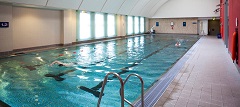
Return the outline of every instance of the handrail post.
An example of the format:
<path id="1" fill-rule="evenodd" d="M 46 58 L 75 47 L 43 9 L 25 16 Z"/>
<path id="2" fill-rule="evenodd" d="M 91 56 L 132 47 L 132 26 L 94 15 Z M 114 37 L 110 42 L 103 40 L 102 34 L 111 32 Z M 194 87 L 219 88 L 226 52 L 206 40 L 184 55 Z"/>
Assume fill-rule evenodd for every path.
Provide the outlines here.
<path id="1" fill-rule="evenodd" d="M 122 96 L 121 97 L 121 107 L 124 107 L 124 88 L 124 84 L 122 79 L 117 73 L 111 72 L 109 73 L 107 73 L 105 77 L 103 82 L 101 91 L 99 97 L 97 107 L 100 107 L 100 104 L 104 90 L 105 86 L 107 82 L 108 76 L 112 74 L 113 75 L 114 75 L 118 78 L 121 85 L 121 89 L 120 92 Z"/>
<path id="2" fill-rule="evenodd" d="M 108 76 L 112 74 L 113 75 L 117 77 L 118 78 L 121 85 L 120 91 L 121 103 L 121 107 L 124 107 L 124 102 L 126 102 L 133 107 L 134 107 L 133 104 L 126 99 L 124 97 L 124 86 L 125 84 L 131 76 L 135 76 L 138 77 L 141 82 L 142 86 L 141 87 L 141 97 L 142 107 L 144 107 L 144 84 L 143 80 L 139 75 L 134 73 L 135 74 L 129 74 L 125 80 L 124 82 L 121 77 L 116 73 L 112 72 L 109 73 L 107 73 L 105 77 L 103 82 L 101 91 L 99 97 L 97 107 L 101 107 L 100 106 L 101 101 L 105 86 L 107 82 L 108 78 Z"/>
<path id="3" fill-rule="evenodd" d="M 138 78 L 141 82 L 142 86 L 141 87 L 141 99 L 142 105 L 141 103 L 142 107 L 144 107 L 144 83 L 142 78 L 137 74 L 133 73 L 134 74 L 129 74 L 125 80 L 123 84 L 124 86 L 125 84 L 131 76 L 135 76 L 138 77 Z M 133 107 L 133 103 L 132 105 L 128 100 L 124 98 L 125 103 L 126 102 Z M 121 89 L 120 90 L 121 92 Z M 120 92 L 120 94 L 121 94 L 121 93 Z"/>

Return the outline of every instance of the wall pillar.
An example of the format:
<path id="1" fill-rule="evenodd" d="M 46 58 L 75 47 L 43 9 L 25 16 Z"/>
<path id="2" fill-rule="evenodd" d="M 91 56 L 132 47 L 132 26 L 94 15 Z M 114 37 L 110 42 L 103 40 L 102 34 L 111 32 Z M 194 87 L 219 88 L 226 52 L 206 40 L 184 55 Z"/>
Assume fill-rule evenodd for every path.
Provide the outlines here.
<path id="1" fill-rule="evenodd" d="M 225 39 L 224 40 L 227 48 L 228 48 L 228 44 L 229 42 L 228 43 L 229 33 L 228 35 L 229 31 L 229 25 L 228 18 L 229 20 L 228 15 L 228 0 L 225 0 L 224 5 L 224 35 Z"/>
<path id="2" fill-rule="evenodd" d="M 61 44 L 70 44 L 74 42 L 76 42 L 76 25 L 77 27 L 76 22 L 76 11 L 74 10 L 64 10 L 63 13 L 63 30 L 62 34 L 63 33 L 61 37 Z"/>
<path id="3" fill-rule="evenodd" d="M 116 16 L 117 18 L 117 36 L 126 36 L 126 25 L 127 27 L 126 22 L 126 16 L 124 15 L 118 15 Z"/>
<path id="4" fill-rule="evenodd" d="M 90 29 L 91 33 L 91 38 L 89 39 L 95 39 L 95 13 L 94 12 L 90 12 L 90 27 L 91 31 Z"/>
<path id="5" fill-rule="evenodd" d="M 144 18 L 144 23 L 145 27 L 144 32 L 146 32 L 150 30 L 149 26 L 150 26 L 149 22 L 150 23 L 149 19 L 150 20 L 149 18 Z M 152 26 L 152 25 L 151 24 L 151 26 Z"/>
<path id="6" fill-rule="evenodd" d="M 108 14 L 106 13 L 104 13 L 104 37 L 108 38 L 106 37 L 110 36 L 108 34 L 108 20 L 107 22 L 108 18 Z"/>

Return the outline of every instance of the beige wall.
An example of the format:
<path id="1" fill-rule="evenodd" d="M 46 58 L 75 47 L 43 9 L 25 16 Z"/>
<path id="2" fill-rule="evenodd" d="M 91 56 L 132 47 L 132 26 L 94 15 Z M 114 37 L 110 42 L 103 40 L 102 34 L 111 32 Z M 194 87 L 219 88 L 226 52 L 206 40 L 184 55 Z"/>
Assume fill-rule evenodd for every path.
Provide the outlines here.
<path id="1" fill-rule="evenodd" d="M 71 43 L 76 41 L 76 19 L 77 21 L 76 16 L 76 11 L 74 10 L 64 10 L 63 13 L 63 35 L 61 35 L 61 44 L 71 44 Z"/>
<path id="2" fill-rule="evenodd" d="M 13 49 L 12 32 L 13 23 L 12 22 L 12 6 L 4 5 L 0 5 L 0 22 L 9 22 L 9 28 L 0 28 L 0 52 L 2 52 L 11 51 Z"/>
<path id="3" fill-rule="evenodd" d="M 117 36 L 125 36 L 126 34 L 126 18 L 125 17 L 127 16 L 123 15 L 118 15 L 116 16 L 117 18 Z"/>
<path id="4" fill-rule="evenodd" d="M 155 26 L 154 31 L 155 29 L 156 33 L 173 33 L 190 34 L 197 34 L 197 24 L 193 24 L 193 22 L 197 23 L 198 18 L 181 18 L 169 19 L 156 18 L 152 19 L 149 19 L 149 28 L 154 25 Z M 173 22 L 174 24 L 173 30 L 172 27 L 170 25 L 171 22 Z M 183 22 L 186 22 L 186 27 L 183 27 Z M 156 22 L 159 22 L 159 26 L 156 26 Z"/>
<path id="5" fill-rule="evenodd" d="M 13 7 L 13 45 L 14 49 L 25 48 L 40 46 L 56 44 L 60 44 L 61 26 L 61 11 L 53 10 L 40 9 L 30 8 L 17 7 Z"/>
<path id="6" fill-rule="evenodd" d="M 10 28 L 0 28 L 0 52 L 13 51 L 14 49 L 18 49 L 34 47 L 50 45 L 57 44 L 71 44 L 72 42 L 76 42 L 76 10 L 56 10 L 36 8 L 21 7 L 4 4 L 0 4 L 0 22 L 10 22 Z M 117 36 L 126 36 L 126 20 L 125 15 L 117 15 Z M 148 19 L 144 21 L 146 21 L 146 25 L 148 25 Z"/>
<path id="7" fill-rule="evenodd" d="M 150 24 L 149 23 L 150 19 L 149 18 L 145 18 L 145 32 L 149 32 L 147 31 L 151 28 L 149 28 Z"/>

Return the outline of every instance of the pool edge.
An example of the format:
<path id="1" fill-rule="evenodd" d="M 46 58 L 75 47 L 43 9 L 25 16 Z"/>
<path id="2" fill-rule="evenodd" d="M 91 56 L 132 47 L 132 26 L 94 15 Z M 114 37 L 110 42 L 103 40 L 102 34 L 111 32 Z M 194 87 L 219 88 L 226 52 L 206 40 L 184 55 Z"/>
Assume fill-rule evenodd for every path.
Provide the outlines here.
<path id="1" fill-rule="evenodd" d="M 182 58 L 181 58 L 163 75 L 158 79 L 156 83 L 154 83 L 152 87 L 145 92 L 144 97 L 144 106 L 147 107 L 153 107 L 166 90 L 167 88 L 177 75 L 183 67 L 191 55 L 196 51 L 196 47 L 198 47 L 198 46 L 201 41 L 202 37 L 200 37 L 200 39 L 184 54 Z M 134 103 L 134 107 L 140 107 L 141 105 L 141 100 L 139 99 Z"/>

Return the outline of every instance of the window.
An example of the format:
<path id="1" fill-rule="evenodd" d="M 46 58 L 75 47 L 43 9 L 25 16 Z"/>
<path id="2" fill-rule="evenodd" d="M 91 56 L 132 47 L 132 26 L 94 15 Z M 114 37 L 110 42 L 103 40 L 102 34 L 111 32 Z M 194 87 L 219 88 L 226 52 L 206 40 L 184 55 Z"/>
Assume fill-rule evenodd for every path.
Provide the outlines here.
<path id="1" fill-rule="evenodd" d="M 135 24 L 134 31 L 135 34 L 139 34 L 139 17 L 135 17 L 134 20 L 135 23 L 133 24 Z"/>
<path id="2" fill-rule="evenodd" d="M 111 37 L 115 35 L 115 16 L 111 14 L 108 14 L 107 19 L 107 31 L 108 37 Z"/>
<path id="3" fill-rule="evenodd" d="M 95 16 L 95 38 L 103 38 L 104 36 L 104 15 L 99 13 L 96 13 Z"/>
<path id="4" fill-rule="evenodd" d="M 133 17 L 132 16 L 128 16 L 127 18 L 128 24 L 127 26 L 128 30 L 127 29 L 128 33 L 129 34 L 133 34 Z"/>
<path id="5" fill-rule="evenodd" d="M 90 13 L 80 13 L 80 34 L 79 32 L 80 36 L 80 40 L 84 40 L 92 38 L 91 37 L 90 22 Z"/>
<path id="6" fill-rule="evenodd" d="M 140 33 L 144 33 L 144 25 L 145 27 L 144 22 L 144 17 L 141 17 L 140 20 Z"/>

